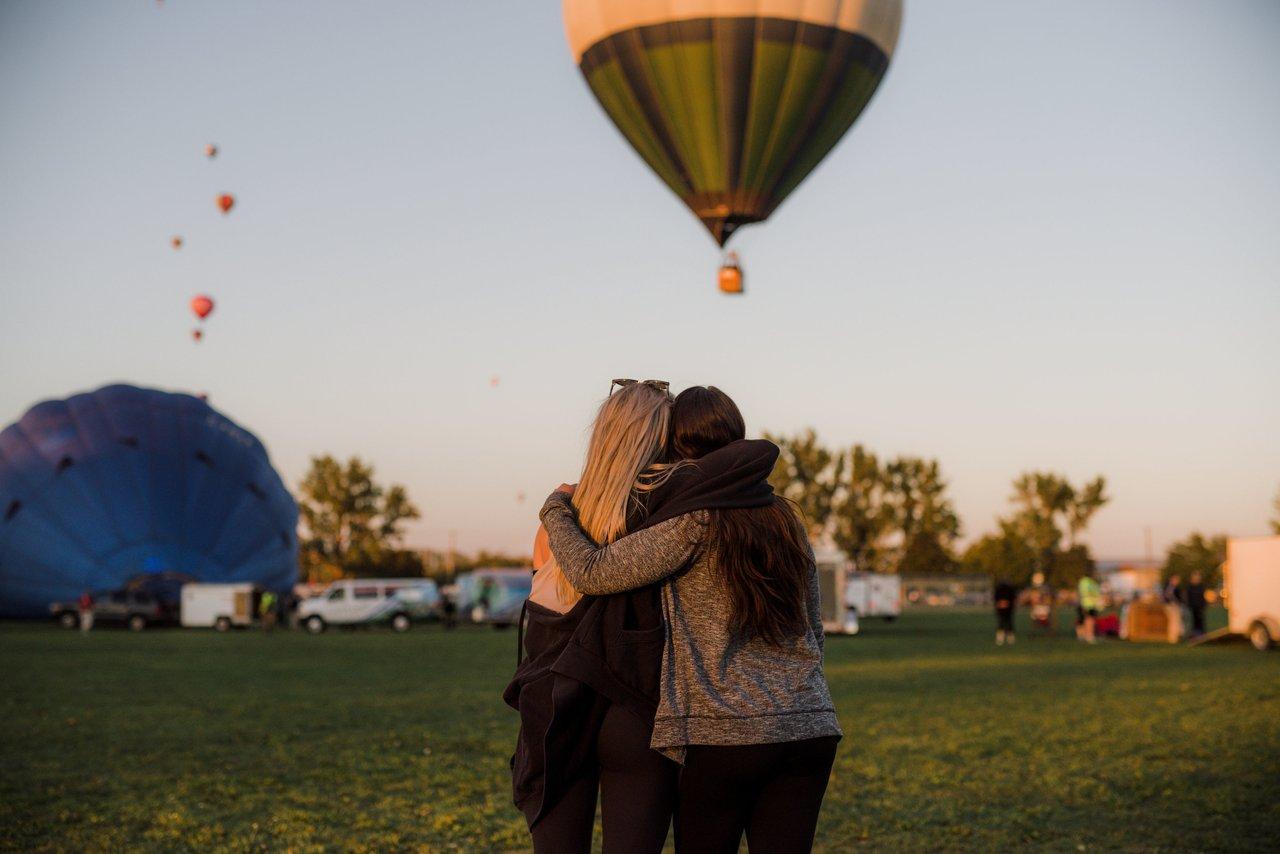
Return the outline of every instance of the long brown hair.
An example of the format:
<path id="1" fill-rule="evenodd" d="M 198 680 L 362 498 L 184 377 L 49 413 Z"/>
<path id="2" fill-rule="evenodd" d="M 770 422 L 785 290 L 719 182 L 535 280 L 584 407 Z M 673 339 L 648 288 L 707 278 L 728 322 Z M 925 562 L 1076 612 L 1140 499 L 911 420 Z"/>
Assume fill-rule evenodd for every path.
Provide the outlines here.
<path id="1" fill-rule="evenodd" d="M 731 605 L 730 627 L 734 632 L 780 646 L 803 634 L 807 625 L 808 578 L 812 570 L 809 547 L 804 528 L 792 505 L 779 495 L 768 507 L 710 510 L 709 540 Z M 745 423 L 737 406 L 727 394 L 715 387 L 694 386 L 677 395 L 673 406 L 671 448 L 682 457 L 693 460 L 745 437 Z"/>

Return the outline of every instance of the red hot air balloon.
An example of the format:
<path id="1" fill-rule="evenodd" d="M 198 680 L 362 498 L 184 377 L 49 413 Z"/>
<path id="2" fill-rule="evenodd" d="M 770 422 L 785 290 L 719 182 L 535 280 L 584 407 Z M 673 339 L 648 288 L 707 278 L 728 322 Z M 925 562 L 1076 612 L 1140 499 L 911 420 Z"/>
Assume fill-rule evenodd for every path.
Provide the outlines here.
<path id="1" fill-rule="evenodd" d="M 207 158 L 212 159 L 216 157 L 218 153 L 218 147 L 213 144 L 207 144 L 204 148 L 204 152 Z"/>
<path id="2" fill-rule="evenodd" d="M 174 249 L 180 249 L 183 245 L 184 242 L 182 236 L 173 236 L 171 239 L 171 244 Z"/>
<path id="3" fill-rule="evenodd" d="M 222 194 L 217 199 L 217 204 L 224 215 L 232 209 L 235 204 L 235 198 L 230 194 Z"/>
<path id="4" fill-rule="evenodd" d="M 210 315 L 214 309 L 215 303 L 210 297 L 203 295 L 198 295 L 191 300 L 190 307 L 193 313 L 202 321 Z"/>
<path id="5" fill-rule="evenodd" d="M 202 340 L 203 332 L 200 328 L 195 328 L 197 329 L 193 329 L 191 334 L 194 341 L 198 343 Z"/>

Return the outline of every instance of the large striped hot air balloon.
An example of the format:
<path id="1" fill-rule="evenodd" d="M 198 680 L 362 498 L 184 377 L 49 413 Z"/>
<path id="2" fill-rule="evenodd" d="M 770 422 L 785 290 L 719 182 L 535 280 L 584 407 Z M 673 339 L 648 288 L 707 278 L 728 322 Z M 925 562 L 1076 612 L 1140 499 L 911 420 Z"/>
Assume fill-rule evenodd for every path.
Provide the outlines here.
<path id="1" fill-rule="evenodd" d="M 902 16 L 902 0 L 563 0 L 565 23 L 571 50 L 597 100 L 642 158 L 701 220 L 721 246 L 740 226 L 765 220 L 830 151 L 865 108 L 883 76 L 896 43 Z"/>

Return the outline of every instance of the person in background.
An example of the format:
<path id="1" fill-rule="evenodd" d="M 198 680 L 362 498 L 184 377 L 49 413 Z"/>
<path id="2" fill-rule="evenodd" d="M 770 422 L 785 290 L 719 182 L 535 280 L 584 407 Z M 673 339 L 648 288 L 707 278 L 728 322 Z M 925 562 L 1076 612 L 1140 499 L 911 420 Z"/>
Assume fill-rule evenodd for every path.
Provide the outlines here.
<path id="1" fill-rule="evenodd" d="M 1030 612 L 1033 624 L 1042 634 L 1052 634 L 1054 630 L 1052 623 L 1054 590 L 1046 583 L 1044 572 L 1035 572 L 1032 578 L 1031 601 L 1031 608 Z"/>
<path id="2" fill-rule="evenodd" d="M 495 584 L 491 578 L 485 577 L 480 581 L 476 603 L 472 609 L 471 618 L 473 622 L 480 623 L 488 619 L 492 605 L 492 600 Z"/>
<path id="3" fill-rule="evenodd" d="M 277 611 L 276 609 L 277 597 L 275 593 L 271 591 L 264 591 L 261 596 L 259 602 L 259 615 L 262 627 L 264 632 L 269 633 L 273 630 L 277 619 Z"/>
<path id="4" fill-rule="evenodd" d="M 1097 642 L 1096 633 L 1096 621 L 1101 605 L 1101 590 L 1099 584 L 1093 577 L 1093 569 L 1089 567 L 1078 583 L 1078 594 L 1079 600 L 1077 618 L 1077 636 L 1079 640 L 1092 644 Z"/>
<path id="5" fill-rule="evenodd" d="M 94 622 L 94 601 L 92 596 L 88 590 L 83 590 L 78 601 L 79 623 L 80 631 L 87 632 L 91 630 Z"/>
<path id="6" fill-rule="evenodd" d="M 288 628 L 294 631 L 298 630 L 300 626 L 300 621 L 299 608 L 301 599 L 296 590 L 291 588 L 284 600 L 284 607 Z"/>
<path id="7" fill-rule="evenodd" d="M 445 630 L 454 630 L 457 626 L 457 606 L 451 585 L 441 588 L 440 599 L 440 607 Z"/>
<path id="8" fill-rule="evenodd" d="M 1016 587 L 1007 580 L 1001 579 L 996 582 L 993 596 L 997 620 L 996 645 L 1013 644 L 1015 640 L 1014 625 L 1014 616 L 1018 591 Z"/>
<path id="9" fill-rule="evenodd" d="M 1185 592 L 1185 604 L 1191 615 L 1191 630 L 1188 637 L 1197 637 L 1205 634 L 1205 621 L 1206 597 L 1202 574 L 1198 570 L 1190 574 L 1189 583 Z"/>
<path id="10" fill-rule="evenodd" d="M 1166 583 L 1162 593 L 1167 622 L 1167 638 L 1169 643 L 1176 644 L 1181 640 L 1184 631 L 1183 608 L 1183 595 L 1180 575 L 1172 574 Z"/>

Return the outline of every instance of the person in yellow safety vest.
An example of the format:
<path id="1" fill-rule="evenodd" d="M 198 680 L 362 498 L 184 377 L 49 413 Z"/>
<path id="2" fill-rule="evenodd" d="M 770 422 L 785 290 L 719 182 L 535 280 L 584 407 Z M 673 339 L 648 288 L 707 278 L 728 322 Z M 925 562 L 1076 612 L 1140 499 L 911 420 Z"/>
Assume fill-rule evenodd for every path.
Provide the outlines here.
<path id="1" fill-rule="evenodd" d="M 1099 584 L 1093 577 L 1093 571 L 1090 567 L 1078 583 L 1077 636 L 1079 640 L 1089 643 L 1096 643 L 1095 628 L 1096 619 L 1101 605 L 1101 590 Z"/>
<path id="2" fill-rule="evenodd" d="M 275 593 L 270 591 L 264 591 L 260 597 L 258 609 L 261 623 L 264 632 L 272 632 L 277 618 L 276 607 L 277 598 Z"/>

